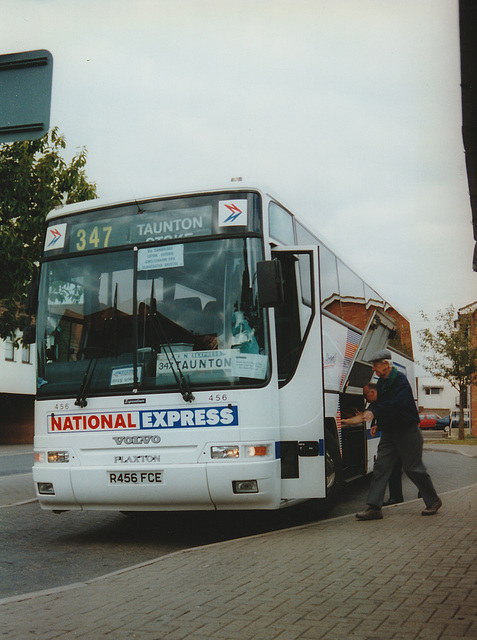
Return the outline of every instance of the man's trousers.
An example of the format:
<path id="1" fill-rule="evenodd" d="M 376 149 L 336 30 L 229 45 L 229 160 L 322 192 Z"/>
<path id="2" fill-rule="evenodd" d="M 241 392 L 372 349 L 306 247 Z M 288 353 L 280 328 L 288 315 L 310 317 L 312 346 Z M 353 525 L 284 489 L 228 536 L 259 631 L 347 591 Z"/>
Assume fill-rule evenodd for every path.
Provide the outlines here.
<path id="1" fill-rule="evenodd" d="M 372 479 L 367 499 L 366 504 L 381 508 L 387 485 L 397 459 L 401 459 L 403 470 L 418 489 L 427 507 L 437 502 L 438 497 L 430 477 L 422 460 L 423 438 L 418 424 L 411 426 L 407 426 L 397 429 L 383 431 L 377 452 L 377 458 L 374 466 Z"/>

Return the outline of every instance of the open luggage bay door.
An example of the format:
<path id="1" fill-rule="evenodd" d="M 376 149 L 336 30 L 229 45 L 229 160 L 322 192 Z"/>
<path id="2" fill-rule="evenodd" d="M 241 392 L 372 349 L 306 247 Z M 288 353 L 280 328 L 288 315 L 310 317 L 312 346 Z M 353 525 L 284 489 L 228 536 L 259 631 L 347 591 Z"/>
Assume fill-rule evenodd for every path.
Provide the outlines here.
<path id="1" fill-rule="evenodd" d="M 347 374 L 342 378 L 340 393 L 361 393 L 363 386 L 369 382 L 372 376 L 372 365 L 368 359 L 377 351 L 386 348 L 390 339 L 394 337 L 396 323 L 394 319 L 383 311 L 375 310 L 368 323 L 362 335 L 358 346 L 348 369 Z"/>

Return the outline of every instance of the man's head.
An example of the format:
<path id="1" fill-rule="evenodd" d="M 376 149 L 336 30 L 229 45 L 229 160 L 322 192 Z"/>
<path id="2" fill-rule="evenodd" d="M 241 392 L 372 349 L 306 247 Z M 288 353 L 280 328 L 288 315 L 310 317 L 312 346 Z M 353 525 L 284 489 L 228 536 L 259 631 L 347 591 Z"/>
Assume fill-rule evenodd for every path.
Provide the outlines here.
<path id="1" fill-rule="evenodd" d="M 380 360 L 373 362 L 373 372 L 380 378 L 386 378 L 392 370 L 392 364 L 387 360 Z"/>
<path id="2" fill-rule="evenodd" d="M 391 352 L 387 349 L 383 349 L 378 351 L 371 356 L 369 360 L 373 366 L 373 372 L 375 372 L 378 377 L 382 378 L 386 378 L 392 370 L 392 357 Z"/>
<path id="3" fill-rule="evenodd" d="M 372 403 L 376 401 L 377 399 L 377 389 L 376 384 L 372 383 L 368 383 L 370 384 L 365 385 L 363 389 L 363 394 L 368 403 Z"/>

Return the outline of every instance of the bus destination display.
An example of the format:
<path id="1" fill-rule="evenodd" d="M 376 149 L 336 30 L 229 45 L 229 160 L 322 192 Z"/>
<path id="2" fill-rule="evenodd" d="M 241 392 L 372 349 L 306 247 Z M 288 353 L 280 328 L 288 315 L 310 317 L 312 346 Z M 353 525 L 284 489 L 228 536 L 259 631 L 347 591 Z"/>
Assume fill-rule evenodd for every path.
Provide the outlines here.
<path id="1" fill-rule="evenodd" d="M 79 223 L 72 222 L 53 224 L 48 228 L 45 243 L 45 251 L 63 249 L 67 247 L 70 252 L 94 251 L 112 247 L 141 243 L 210 235 L 212 231 L 212 207 L 208 205 L 193 208 L 161 211 L 150 211 L 112 218 L 90 221 L 91 216 L 83 216 L 83 221 Z"/>

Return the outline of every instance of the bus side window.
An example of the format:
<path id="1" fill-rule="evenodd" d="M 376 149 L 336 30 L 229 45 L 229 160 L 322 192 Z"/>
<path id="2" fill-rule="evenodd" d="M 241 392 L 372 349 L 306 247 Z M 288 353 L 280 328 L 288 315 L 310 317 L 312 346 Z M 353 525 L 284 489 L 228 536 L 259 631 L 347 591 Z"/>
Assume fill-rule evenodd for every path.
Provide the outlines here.
<path id="1" fill-rule="evenodd" d="M 272 201 L 269 207 L 269 217 L 270 235 L 281 243 L 281 244 L 290 245 L 294 244 L 293 219 L 290 213 Z"/>
<path id="2" fill-rule="evenodd" d="M 281 263 L 284 286 L 284 304 L 275 309 L 279 381 L 282 385 L 291 378 L 299 362 L 307 331 L 313 316 L 313 302 L 311 272 L 311 256 L 307 254 L 294 254 L 286 252 L 276 254 Z"/>

